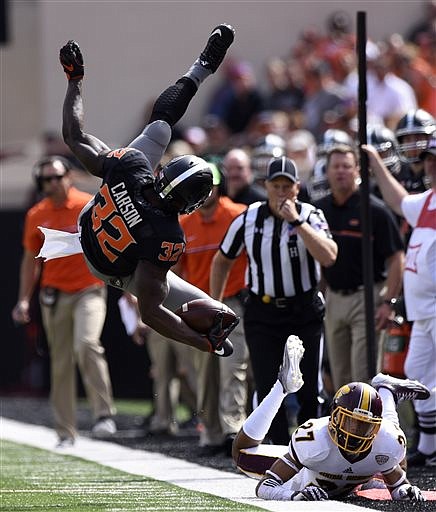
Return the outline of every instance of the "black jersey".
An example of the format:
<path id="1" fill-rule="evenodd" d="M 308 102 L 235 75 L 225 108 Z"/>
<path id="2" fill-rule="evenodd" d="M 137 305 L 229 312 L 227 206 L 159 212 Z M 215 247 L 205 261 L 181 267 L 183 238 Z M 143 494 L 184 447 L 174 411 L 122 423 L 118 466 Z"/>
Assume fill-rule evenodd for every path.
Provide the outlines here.
<path id="1" fill-rule="evenodd" d="M 426 183 L 426 178 L 425 173 L 423 169 L 418 173 L 414 173 L 409 163 L 402 163 L 400 172 L 394 176 L 399 183 L 405 188 L 408 193 L 413 194 L 424 192 L 429 188 Z"/>
<path id="2" fill-rule="evenodd" d="M 324 213 L 334 239 L 338 245 L 338 254 L 335 264 L 327 268 L 323 268 L 323 274 L 328 285 L 334 290 L 343 289 L 354 289 L 363 284 L 362 261 L 362 233 L 360 203 L 360 191 L 355 191 L 343 205 L 336 204 L 331 194 L 316 202 L 316 207 L 321 208 Z M 382 201 L 370 195 L 369 203 L 372 220 L 372 231 L 374 274 L 374 281 L 379 282 L 385 279 L 385 260 L 404 247 L 399 230 L 392 213 Z"/>
<path id="3" fill-rule="evenodd" d="M 81 243 L 85 255 L 92 265 L 103 274 L 118 276 L 126 276 L 133 273 L 140 259 L 144 259 L 158 266 L 168 269 L 176 263 L 184 250 L 185 244 L 183 231 L 179 224 L 177 213 L 163 211 L 153 206 L 143 198 L 143 188 L 153 186 L 154 178 L 149 162 L 141 152 L 132 148 L 120 148 L 102 156 L 104 176 L 102 185 L 95 197 L 93 206 L 81 216 Z"/>

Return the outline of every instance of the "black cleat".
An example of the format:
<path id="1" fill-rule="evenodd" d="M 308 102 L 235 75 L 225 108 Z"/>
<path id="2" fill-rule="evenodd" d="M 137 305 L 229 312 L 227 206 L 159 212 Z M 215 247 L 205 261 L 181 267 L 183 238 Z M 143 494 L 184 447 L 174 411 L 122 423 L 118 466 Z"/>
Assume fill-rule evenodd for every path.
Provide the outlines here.
<path id="1" fill-rule="evenodd" d="M 214 28 L 210 35 L 206 46 L 200 55 L 199 59 L 200 65 L 209 70 L 213 73 L 218 69 L 224 58 L 228 49 L 233 42 L 235 33 L 233 27 L 227 24 L 221 24 Z"/>
<path id="2" fill-rule="evenodd" d="M 429 398 L 430 394 L 429 389 L 418 381 L 416 380 L 404 379 L 400 379 L 381 373 L 379 373 L 372 379 L 371 384 L 377 391 L 380 388 L 385 388 L 390 390 L 394 396 L 396 402 L 403 400 L 424 400 Z"/>

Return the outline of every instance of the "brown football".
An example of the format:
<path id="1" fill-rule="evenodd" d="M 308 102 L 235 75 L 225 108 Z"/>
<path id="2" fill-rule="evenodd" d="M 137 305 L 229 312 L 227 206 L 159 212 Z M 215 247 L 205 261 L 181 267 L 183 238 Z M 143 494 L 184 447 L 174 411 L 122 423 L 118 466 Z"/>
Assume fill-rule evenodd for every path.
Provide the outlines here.
<path id="1" fill-rule="evenodd" d="M 225 328 L 231 325 L 237 317 L 233 310 L 224 304 L 214 299 L 195 299 L 185 303 L 174 312 L 183 319 L 187 325 L 196 331 L 206 335 L 212 326 L 217 313 L 221 311 L 223 312 L 223 327 Z"/>

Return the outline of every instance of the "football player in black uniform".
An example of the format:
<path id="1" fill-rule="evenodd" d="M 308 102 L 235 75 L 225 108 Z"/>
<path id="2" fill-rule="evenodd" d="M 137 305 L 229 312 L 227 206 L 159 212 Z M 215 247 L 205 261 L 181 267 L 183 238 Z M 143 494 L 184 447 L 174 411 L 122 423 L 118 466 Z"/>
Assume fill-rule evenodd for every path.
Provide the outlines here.
<path id="1" fill-rule="evenodd" d="M 421 152 L 425 150 L 429 141 L 436 130 L 436 122 L 432 115 L 423 109 L 419 109 L 410 111 L 401 118 L 396 128 L 395 133 L 398 143 L 398 147 L 402 164 L 400 172 L 395 177 L 404 187 L 410 193 L 419 193 L 423 192 L 429 188 L 425 176 L 423 163 L 419 156 Z"/>
<path id="2" fill-rule="evenodd" d="M 161 93 L 154 105 L 150 119 L 144 130 L 128 147 L 112 150 L 102 141 L 83 131 L 83 118 L 82 83 L 84 68 L 82 53 L 76 41 L 70 41 L 60 49 L 60 61 L 69 81 L 63 106 L 63 137 L 68 146 L 90 173 L 103 179 L 101 189 L 83 211 L 79 219 L 81 247 L 90 270 L 108 284 L 136 295 L 142 321 L 166 337 L 224 357 L 232 353 L 232 343 L 226 338 L 236 325 L 222 328 L 222 315 L 217 315 L 214 325 L 206 336 L 193 330 L 178 316 L 172 312 L 183 303 L 196 298 L 209 298 L 206 294 L 175 275 L 170 269 L 178 260 L 185 248 L 184 235 L 178 221 L 178 214 L 192 212 L 206 200 L 212 190 L 212 171 L 204 160 L 192 155 L 180 157 L 169 162 L 156 176 L 154 172 L 170 140 L 172 127 L 183 115 L 202 81 L 217 70 L 234 38 L 234 28 L 223 23 L 213 30 L 203 51 L 185 75 Z"/>

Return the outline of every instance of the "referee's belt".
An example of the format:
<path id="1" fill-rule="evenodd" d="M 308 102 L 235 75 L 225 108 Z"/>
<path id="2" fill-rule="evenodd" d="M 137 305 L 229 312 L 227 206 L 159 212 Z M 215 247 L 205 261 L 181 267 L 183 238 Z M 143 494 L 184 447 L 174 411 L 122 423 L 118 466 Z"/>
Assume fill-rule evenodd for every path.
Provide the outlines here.
<path id="1" fill-rule="evenodd" d="M 315 289 L 313 288 L 309 290 L 298 295 L 287 297 L 272 297 L 266 294 L 262 296 L 256 294 L 250 291 L 249 295 L 253 299 L 266 305 L 271 305 L 277 308 L 285 308 L 294 306 L 295 304 L 303 302 L 309 298 L 313 297 Z"/>
<path id="2" fill-rule="evenodd" d="M 331 291 L 335 293 L 343 296 L 347 296 L 352 295 L 360 291 L 362 291 L 364 290 L 364 286 L 362 285 L 352 288 L 344 289 L 335 289 L 330 287 Z"/>

